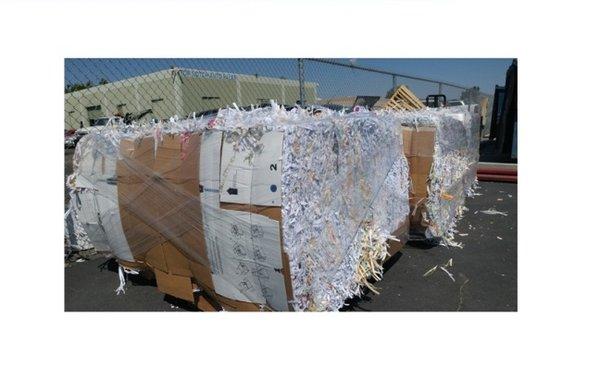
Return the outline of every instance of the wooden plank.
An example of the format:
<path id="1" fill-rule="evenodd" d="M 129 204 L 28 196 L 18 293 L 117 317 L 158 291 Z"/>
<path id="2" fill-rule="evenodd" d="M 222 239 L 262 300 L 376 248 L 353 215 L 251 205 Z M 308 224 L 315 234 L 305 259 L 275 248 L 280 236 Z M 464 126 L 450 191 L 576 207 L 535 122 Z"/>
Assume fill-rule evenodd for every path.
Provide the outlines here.
<path id="1" fill-rule="evenodd" d="M 421 102 L 406 86 L 402 85 L 401 85 L 398 90 L 399 94 L 401 94 L 404 100 L 405 99 L 413 108 L 418 109 L 422 109 L 424 106 Z"/>
<path id="2" fill-rule="evenodd" d="M 220 310 L 212 304 L 205 296 L 200 295 L 197 300 L 196 303 L 196 307 L 200 310 L 206 312 L 215 312 Z"/>
<path id="3" fill-rule="evenodd" d="M 404 110 L 408 110 L 413 108 L 413 106 L 408 102 L 404 98 L 402 91 L 402 86 L 400 86 L 395 92 L 390 99 L 388 103 L 388 105 L 397 109 Z"/>
<path id="4" fill-rule="evenodd" d="M 402 85 L 401 90 L 405 95 L 405 96 L 413 101 L 418 105 L 420 102 L 419 100 L 409 88 L 405 86 L 403 86 Z"/>
<path id="5" fill-rule="evenodd" d="M 386 109 L 400 110 L 402 109 L 396 101 L 392 98 L 391 100 L 390 98 L 384 107 Z"/>
<path id="6" fill-rule="evenodd" d="M 400 110 L 402 109 L 401 107 L 395 100 L 391 99 L 390 99 L 388 103 L 387 107 L 389 107 L 396 110 Z"/>
<path id="7" fill-rule="evenodd" d="M 384 108 L 388 109 L 403 110 L 410 110 L 421 109 L 426 108 L 419 99 L 405 85 L 400 85 L 396 90 L 386 104 Z"/>
<path id="8" fill-rule="evenodd" d="M 420 109 L 424 108 L 423 104 L 420 101 L 405 85 L 401 85 L 397 90 L 394 97 L 398 97 L 405 101 L 409 109 Z"/>

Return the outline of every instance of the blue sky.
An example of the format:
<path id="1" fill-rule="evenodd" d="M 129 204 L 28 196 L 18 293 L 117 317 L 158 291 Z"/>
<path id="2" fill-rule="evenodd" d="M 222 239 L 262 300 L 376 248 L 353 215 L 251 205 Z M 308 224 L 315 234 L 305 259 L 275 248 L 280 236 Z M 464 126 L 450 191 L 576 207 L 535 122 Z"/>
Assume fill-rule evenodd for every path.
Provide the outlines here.
<path id="1" fill-rule="evenodd" d="M 174 66 L 244 74 L 254 74 L 292 79 L 298 79 L 296 59 L 166 59 L 132 59 L 87 58 L 85 59 L 65 59 L 65 84 L 91 81 L 96 84 L 103 77 L 110 82 L 169 68 Z M 504 85 L 505 73 L 513 58 L 501 59 L 360 59 L 351 59 L 357 65 L 458 84 L 466 87 L 479 86 L 482 92 L 493 94 L 495 84 Z M 307 61 L 305 65 L 305 81 L 319 83 L 317 92 L 320 98 L 359 95 L 384 95 L 386 91 L 392 87 L 392 80 L 390 76 L 330 65 L 317 62 Z M 397 84 L 407 84 L 420 98 L 437 92 L 437 85 L 398 77 Z M 443 91 L 449 98 L 459 98 L 461 90 L 444 86 Z M 350 59 L 335 59 L 341 62 L 350 63 Z"/>

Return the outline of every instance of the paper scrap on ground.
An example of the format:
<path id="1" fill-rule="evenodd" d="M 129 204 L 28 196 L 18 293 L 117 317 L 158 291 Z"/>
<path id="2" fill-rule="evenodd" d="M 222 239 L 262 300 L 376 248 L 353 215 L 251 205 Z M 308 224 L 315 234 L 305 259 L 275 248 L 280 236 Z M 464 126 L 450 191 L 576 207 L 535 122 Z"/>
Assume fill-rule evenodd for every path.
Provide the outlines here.
<path id="1" fill-rule="evenodd" d="M 453 258 L 450 258 L 447 262 L 442 265 L 437 265 L 431 268 L 426 272 L 422 275 L 425 277 L 429 276 L 435 272 L 438 268 L 447 274 L 452 281 L 455 282 L 455 280 L 454 275 L 446 268 L 452 267 L 453 265 Z"/>
<path id="2" fill-rule="evenodd" d="M 506 212 L 499 211 L 495 209 L 491 208 L 490 209 L 481 211 L 481 213 L 489 215 L 497 215 L 508 216 L 508 213 Z"/>

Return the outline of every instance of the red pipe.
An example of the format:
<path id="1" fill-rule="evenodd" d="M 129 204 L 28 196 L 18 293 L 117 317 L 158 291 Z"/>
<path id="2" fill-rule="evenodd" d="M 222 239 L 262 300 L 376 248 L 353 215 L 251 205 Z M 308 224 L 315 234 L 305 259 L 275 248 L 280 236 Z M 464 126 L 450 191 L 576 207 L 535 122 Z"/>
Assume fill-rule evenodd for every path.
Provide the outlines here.
<path id="1" fill-rule="evenodd" d="M 477 173 L 485 174 L 498 175 L 515 176 L 517 175 L 517 171 L 516 169 L 510 170 L 512 169 L 507 169 L 495 168 L 489 167 L 491 168 L 478 168 Z"/>
<path id="2" fill-rule="evenodd" d="M 517 176 L 515 175 L 490 174 L 486 173 L 480 173 L 480 171 L 478 171 L 478 175 L 477 176 L 479 181 L 487 181 L 506 182 L 517 183 Z"/>

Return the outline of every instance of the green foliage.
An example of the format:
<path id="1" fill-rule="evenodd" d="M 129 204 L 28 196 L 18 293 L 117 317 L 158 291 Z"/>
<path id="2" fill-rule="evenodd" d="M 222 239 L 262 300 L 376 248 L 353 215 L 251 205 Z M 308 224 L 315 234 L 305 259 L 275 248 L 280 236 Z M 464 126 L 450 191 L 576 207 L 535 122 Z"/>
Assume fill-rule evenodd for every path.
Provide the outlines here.
<path id="1" fill-rule="evenodd" d="M 95 84 L 88 80 L 87 82 L 83 83 L 75 83 L 66 85 L 65 90 L 64 88 L 65 93 L 69 93 L 74 92 L 85 89 L 90 88 L 96 85 L 100 85 L 107 84 L 109 83 L 107 79 L 103 78 L 101 78 L 97 84 Z"/>
<path id="2" fill-rule="evenodd" d="M 478 103 L 481 99 L 483 96 L 480 92 L 480 91 L 479 87 L 473 87 L 467 89 L 462 92 L 460 98 L 461 100 L 465 101 L 466 104 L 473 103 Z"/>

